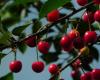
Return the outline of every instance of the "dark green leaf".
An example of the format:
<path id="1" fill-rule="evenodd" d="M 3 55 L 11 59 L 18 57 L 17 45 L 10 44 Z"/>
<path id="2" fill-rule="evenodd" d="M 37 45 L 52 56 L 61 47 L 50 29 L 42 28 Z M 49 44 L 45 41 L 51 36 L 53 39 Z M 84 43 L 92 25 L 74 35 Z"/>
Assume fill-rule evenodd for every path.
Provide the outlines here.
<path id="1" fill-rule="evenodd" d="M 54 62 L 58 60 L 58 56 L 57 52 L 49 52 L 48 54 L 44 55 L 41 56 L 41 57 L 46 63 L 47 64 L 52 63 L 50 62 Z"/>
<path id="2" fill-rule="evenodd" d="M 26 3 L 38 1 L 39 0 L 15 0 L 15 3 L 18 4 L 26 4 Z"/>
<path id="3" fill-rule="evenodd" d="M 25 52 L 27 48 L 27 47 L 24 43 L 20 43 L 18 46 L 19 49 L 21 53 L 25 53 Z"/>
<path id="4" fill-rule="evenodd" d="M 37 32 L 37 29 L 38 31 L 41 26 L 42 25 L 40 21 L 36 19 L 34 19 L 33 22 L 34 26 L 33 24 L 32 31 L 33 33 Z"/>
<path id="5" fill-rule="evenodd" d="M 8 74 L 0 78 L 0 80 L 14 80 L 13 75 L 12 73 L 8 73 Z"/>
<path id="6" fill-rule="evenodd" d="M 15 35 L 18 36 L 28 27 L 30 23 L 28 23 L 24 24 L 23 26 L 21 26 L 14 28 L 15 29 L 11 32 Z"/>
<path id="7" fill-rule="evenodd" d="M 9 41 L 8 41 L 11 37 L 12 34 L 9 32 L 4 32 L 4 33 L 0 35 L 0 44 L 7 44 L 5 45 L 9 44 Z"/>
<path id="8" fill-rule="evenodd" d="M 43 6 L 40 11 L 39 16 L 40 19 L 47 15 L 49 12 L 62 6 L 68 2 L 72 1 L 70 0 L 48 0 Z"/>
<path id="9" fill-rule="evenodd" d="M 99 54 L 98 50 L 94 47 L 90 47 L 90 53 L 95 60 L 98 61 L 99 61 Z"/>
<path id="10" fill-rule="evenodd" d="M 85 70 L 90 71 L 92 70 L 91 66 L 87 64 L 83 63 L 82 66 Z"/>

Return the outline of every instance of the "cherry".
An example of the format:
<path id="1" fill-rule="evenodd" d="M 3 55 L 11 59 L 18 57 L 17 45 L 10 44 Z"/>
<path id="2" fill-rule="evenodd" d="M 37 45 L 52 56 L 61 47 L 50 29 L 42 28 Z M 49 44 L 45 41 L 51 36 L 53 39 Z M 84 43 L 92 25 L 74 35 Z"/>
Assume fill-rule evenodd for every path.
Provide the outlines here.
<path id="1" fill-rule="evenodd" d="M 76 38 L 73 42 L 74 47 L 78 49 L 80 49 L 84 47 L 84 43 L 82 38 L 81 37 L 77 37 L 79 38 Z"/>
<path id="2" fill-rule="evenodd" d="M 68 33 L 68 37 L 69 36 L 71 40 L 73 40 L 81 35 L 80 34 L 76 29 L 74 29 L 72 30 Z"/>
<path id="3" fill-rule="evenodd" d="M 71 74 L 72 77 L 74 78 L 78 77 L 78 71 L 72 71 Z"/>
<path id="4" fill-rule="evenodd" d="M 80 68 L 81 64 L 81 63 L 80 59 L 77 59 L 72 65 L 75 70 L 78 70 Z"/>
<path id="5" fill-rule="evenodd" d="M 49 43 L 44 41 L 40 41 L 37 46 L 39 51 L 44 54 L 47 54 L 49 50 L 50 46 L 50 44 Z"/>
<path id="6" fill-rule="evenodd" d="M 36 45 L 36 37 L 35 36 L 31 36 L 27 38 L 23 41 L 30 47 L 35 47 Z"/>
<path id="7" fill-rule="evenodd" d="M 100 0 L 94 0 L 95 5 L 96 4 L 100 4 Z"/>
<path id="8" fill-rule="evenodd" d="M 22 67 L 22 65 L 21 61 L 16 60 L 11 62 L 10 61 L 9 68 L 11 72 L 13 72 L 17 73 L 21 71 Z"/>
<path id="9" fill-rule="evenodd" d="M 51 64 L 48 69 L 48 71 L 52 74 L 56 74 L 58 70 L 58 68 L 56 64 Z"/>
<path id="10" fill-rule="evenodd" d="M 99 22 L 100 22 L 100 10 L 97 10 L 94 15 L 94 19 Z"/>
<path id="11" fill-rule="evenodd" d="M 91 24 L 94 20 L 94 13 L 92 12 L 85 12 L 82 17 L 82 18 L 84 22 L 89 23 L 90 22 Z"/>
<path id="12" fill-rule="evenodd" d="M 91 76 L 91 72 L 87 72 L 87 73 L 82 74 L 80 78 L 82 80 L 92 80 Z"/>
<path id="13" fill-rule="evenodd" d="M 48 13 L 47 17 L 48 21 L 53 22 L 58 20 L 60 16 L 60 14 L 58 10 L 54 10 L 52 11 L 49 13 Z"/>
<path id="14" fill-rule="evenodd" d="M 44 63 L 40 61 L 36 61 L 38 62 L 33 62 L 32 65 L 32 70 L 37 73 L 39 73 L 43 71 L 44 69 Z"/>
<path id="15" fill-rule="evenodd" d="M 66 51 L 71 51 L 73 47 L 73 45 L 72 41 L 69 36 L 66 35 L 62 37 L 60 41 L 60 44 L 63 50 Z"/>
<path id="16" fill-rule="evenodd" d="M 91 73 L 93 80 L 100 80 L 100 69 L 93 69 Z"/>
<path id="17" fill-rule="evenodd" d="M 93 43 L 97 40 L 97 36 L 95 31 L 87 31 L 86 33 L 85 31 L 84 38 L 84 42 L 87 43 Z"/>
<path id="18" fill-rule="evenodd" d="M 87 4 L 89 2 L 86 0 L 77 0 L 77 3 L 81 6 L 83 6 Z"/>

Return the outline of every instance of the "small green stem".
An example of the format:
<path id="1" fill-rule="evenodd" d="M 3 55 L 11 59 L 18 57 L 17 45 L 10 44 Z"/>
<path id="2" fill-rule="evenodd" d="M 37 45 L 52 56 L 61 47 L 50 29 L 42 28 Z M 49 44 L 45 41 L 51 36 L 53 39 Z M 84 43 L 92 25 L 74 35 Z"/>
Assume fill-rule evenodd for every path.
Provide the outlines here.
<path id="1" fill-rule="evenodd" d="M 14 51 L 14 60 L 18 60 L 15 58 L 17 58 L 16 51 Z"/>
<path id="2" fill-rule="evenodd" d="M 81 69 L 84 74 L 85 72 L 83 68 L 81 64 Z"/>
<path id="3" fill-rule="evenodd" d="M 37 40 L 38 40 L 36 35 L 36 50 L 37 57 L 37 61 L 39 61 L 38 49 L 37 44 L 38 41 Z"/>

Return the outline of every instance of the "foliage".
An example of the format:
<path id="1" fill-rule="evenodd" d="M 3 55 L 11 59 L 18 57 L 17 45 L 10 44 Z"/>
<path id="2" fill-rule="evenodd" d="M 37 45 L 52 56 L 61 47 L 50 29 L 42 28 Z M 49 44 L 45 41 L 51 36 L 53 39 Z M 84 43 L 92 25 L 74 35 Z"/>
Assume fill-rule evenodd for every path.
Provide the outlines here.
<path id="1" fill-rule="evenodd" d="M 67 14 L 67 15 L 71 13 L 75 13 L 73 12 L 77 9 L 76 8 L 72 2 L 71 0 L 49 0 L 45 1 L 37 0 L 0 0 L 0 38 L 0 63 L 2 59 L 3 58 L 7 55 L 3 53 L 2 53 L 4 49 L 1 49 L 7 47 L 10 45 L 11 50 L 12 49 L 16 47 L 21 53 L 25 53 L 26 49 L 27 51 L 27 45 L 24 43 L 23 39 L 28 37 L 26 36 L 30 35 L 25 31 L 28 29 L 30 30 L 31 35 L 36 33 L 40 31 L 39 37 L 37 41 L 38 41 L 41 39 L 48 41 L 49 43 L 53 45 L 55 51 L 53 52 L 51 51 L 47 53 L 49 54 L 41 55 L 40 58 L 42 59 L 47 63 L 45 64 L 49 64 L 51 63 L 59 60 L 60 59 L 59 56 L 64 54 L 63 53 L 59 43 L 62 36 L 67 33 L 68 29 L 70 29 L 77 28 L 77 29 L 80 33 L 81 36 L 83 36 L 85 32 L 89 29 L 89 24 L 85 23 L 81 18 L 82 15 L 78 16 L 72 17 L 66 20 L 64 19 L 62 20 L 58 23 L 53 23 L 54 25 L 49 24 L 47 22 L 41 20 L 43 19 L 47 21 L 46 16 L 48 13 L 55 9 L 60 9 L 65 10 L 65 13 L 61 12 L 61 15 L 59 16 L 64 17 L 66 14 L 66 10 L 70 11 Z M 91 71 L 92 69 L 90 65 L 93 60 L 99 61 L 99 51 L 92 45 L 91 45 L 88 46 L 90 50 L 90 55 L 84 58 L 85 57 L 81 57 L 80 60 L 82 60 L 82 65 L 84 69 L 84 70 Z M 91 25 L 91 29 L 94 30 L 99 31 L 100 29 L 100 24 L 99 22 L 95 22 Z M 0 80 L 15 80 L 13 79 L 13 75 L 14 74 L 10 73 L 5 76 L 1 77 Z M 74 59 L 77 55 L 74 50 L 70 52 L 66 52 L 69 56 L 71 55 Z M 89 7 L 91 8 L 87 8 L 87 10 L 92 11 L 99 9 L 97 6 L 93 5 Z M 50 25 L 55 27 L 54 28 L 46 29 L 47 28 L 45 27 Z M 73 59 L 69 59 L 68 61 L 66 56 L 66 59 L 63 59 L 65 62 L 67 59 L 68 62 Z M 46 30 L 47 31 L 42 34 L 42 30 L 44 30 L 45 28 Z M 45 34 L 51 36 L 44 38 L 44 36 Z M 32 16 L 30 16 L 34 18 L 30 18 L 29 14 L 32 14 Z M 92 56 L 92 60 L 90 62 L 90 56 Z M 34 7 L 37 10 L 35 11 L 34 12 Z M 90 3 L 93 0 L 89 0 Z M 86 64 L 87 61 L 90 64 Z M 61 66 L 64 63 L 60 63 Z M 70 66 L 72 69 L 74 68 L 70 65 Z M 18 43 L 17 45 L 13 43 Z M 44 26 L 47 23 L 48 25 Z M 82 11 L 81 14 L 83 14 Z M 36 16 L 37 14 L 37 18 Z M 95 42 L 94 44 L 96 44 Z M 30 7 L 31 6 L 33 7 Z M 53 34 L 55 35 L 52 35 Z"/>

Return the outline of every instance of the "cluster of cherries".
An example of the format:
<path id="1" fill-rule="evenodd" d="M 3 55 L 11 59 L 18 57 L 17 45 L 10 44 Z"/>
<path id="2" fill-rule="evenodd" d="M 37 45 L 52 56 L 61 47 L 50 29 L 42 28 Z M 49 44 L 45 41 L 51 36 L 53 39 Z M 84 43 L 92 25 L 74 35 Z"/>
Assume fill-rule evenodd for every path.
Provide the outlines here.
<path id="1" fill-rule="evenodd" d="M 80 80 L 100 80 L 100 75 L 99 77 L 100 73 L 100 69 L 94 69 L 90 72 L 91 71 L 87 72 L 83 72 L 85 73 L 80 76 Z M 79 73 L 79 69 L 81 66 L 81 61 L 79 59 L 75 61 L 72 65 L 74 66 L 75 70 L 71 72 L 71 76 L 74 78 L 77 78 Z"/>
<path id="2" fill-rule="evenodd" d="M 85 43 L 86 44 L 90 44 L 96 42 L 97 38 L 97 35 L 95 31 L 91 31 L 91 30 L 85 32 L 85 33 L 81 38 L 79 31 L 78 33 L 77 29 L 72 29 L 68 34 L 63 36 L 60 41 L 60 44 L 63 50 L 66 51 L 70 51 L 74 48 L 81 50 L 79 49 L 84 48 Z M 42 40 L 37 43 L 36 44 L 37 40 L 36 42 L 36 36 L 31 36 L 29 37 L 24 40 L 25 44 L 26 44 L 31 47 L 33 47 L 37 46 L 37 48 L 40 52 L 44 54 L 48 54 L 48 52 L 50 48 L 50 44 L 46 41 L 44 41 Z M 83 21 L 89 23 L 90 21 L 90 23 L 94 21 L 96 21 L 100 22 L 100 10 L 97 10 L 95 13 L 91 12 L 85 12 L 82 17 Z M 81 75 L 81 80 L 100 80 L 100 69 L 94 69 L 93 71 L 85 73 Z M 21 68 L 22 70 L 22 65 L 21 61 L 17 60 L 13 61 L 12 61 L 9 66 L 9 67 L 11 71 L 12 72 L 16 72 L 14 73 L 20 72 Z M 32 65 L 32 70 L 37 73 L 39 73 L 43 71 L 45 66 L 43 62 L 41 61 L 35 61 L 37 62 L 33 62 Z M 53 10 L 52 12 L 48 13 L 47 18 L 48 21 L 53 22 L 57 21 L 60 17 L 60 12 L 57 10 Z M 59 70 L 58 66 L 55 64 L 51 64 L 48 69 L 48 71 L 52 74 L 56 74 Z M 77 0 L 77 3 L 82 6 L 86 5 L 88 1 L 86 0 Z M 76 70 L 72 72 L 72 77 L 78 76 L 77 75 L 78 70 Z M 74 63 L 72 64 L 80 66 L 81 64 L 80 65 L 80 60 L 78 60 Z M 95 0 L 93 1 L 97 4 L 100 4 L 100 0 Z M 61 79 L 59 80 L 63 80 L 65 79 Z"/>

